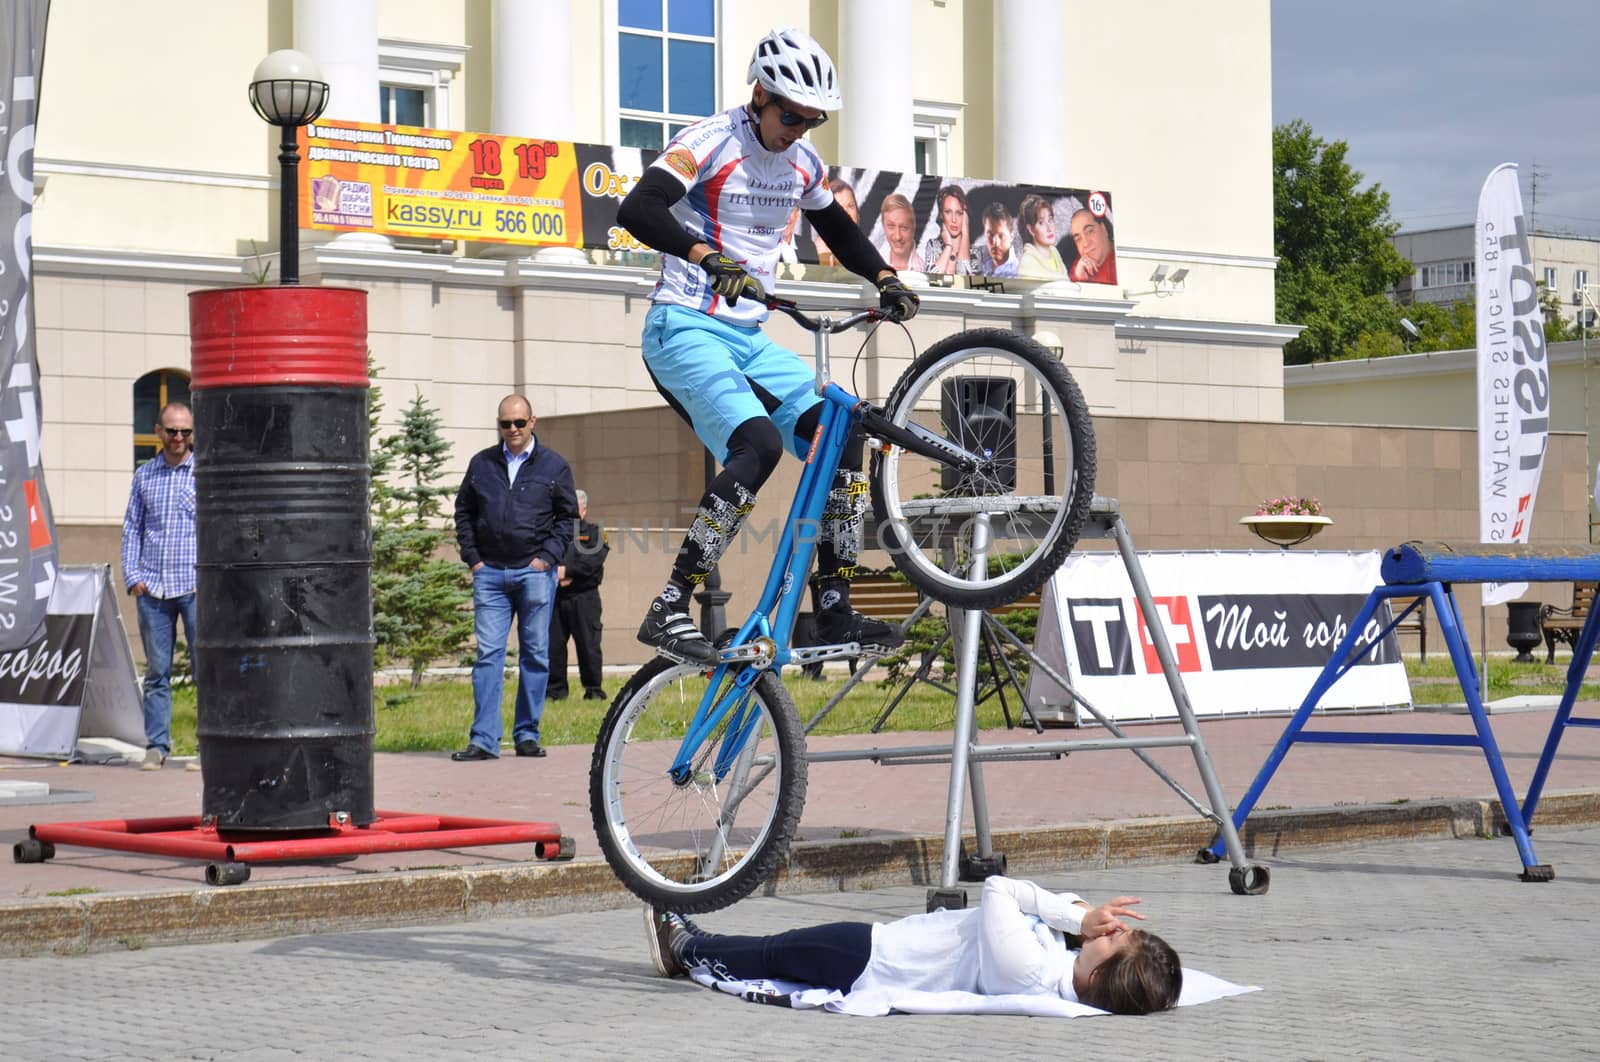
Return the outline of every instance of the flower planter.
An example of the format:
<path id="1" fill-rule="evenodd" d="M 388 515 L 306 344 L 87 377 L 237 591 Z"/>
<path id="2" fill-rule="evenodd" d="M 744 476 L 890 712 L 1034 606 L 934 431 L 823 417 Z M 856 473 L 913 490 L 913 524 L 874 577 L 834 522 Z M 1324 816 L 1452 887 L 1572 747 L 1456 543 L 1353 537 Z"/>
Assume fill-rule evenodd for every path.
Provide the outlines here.
<path id="1" fill-rule="evenodd" d="M 1265 541 L 1284 549 L 1307 541 L 1333 522 L 1330 517 L 1318 515 L 1290 514 L 1252 515 L 1241 518 L 1239 522 L 1248 527 L 1252 532 Z"/>

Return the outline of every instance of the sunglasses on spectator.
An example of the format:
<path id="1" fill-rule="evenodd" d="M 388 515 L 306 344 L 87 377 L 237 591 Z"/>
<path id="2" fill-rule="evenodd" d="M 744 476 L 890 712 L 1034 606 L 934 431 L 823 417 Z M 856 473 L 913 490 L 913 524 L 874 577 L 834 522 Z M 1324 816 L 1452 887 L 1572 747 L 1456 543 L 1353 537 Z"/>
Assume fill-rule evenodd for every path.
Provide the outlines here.
<path id="1" fill-rule="evenodd" d="M 166 435 L 173 437 L 181 437 L 186 438 L 192 436 L 193 432 L 193 428 L 174 428 L 163 426 L 163 430 Z"/>
<path id="2" fill-rule="evenodd" d="M 503 430 L 508 430 L 514 427 L 518 429 L 526 427 L 529 421 L 523 418 L 513 419 L 515 420 L 503 419 L 498 421 L 499 427 Z"/>
<path id="3" fill-rule="evenodd" d="M 790 110 L 795 105 L 780 97 L 774 97 L 773 101 L 778 107 L 780 111 L 780 122 L 785 126 L 803 126 L 809 130 L 815 129 L 828 121 L 828 116 L 825 112 L 815 117 L 810 118 Z"/>

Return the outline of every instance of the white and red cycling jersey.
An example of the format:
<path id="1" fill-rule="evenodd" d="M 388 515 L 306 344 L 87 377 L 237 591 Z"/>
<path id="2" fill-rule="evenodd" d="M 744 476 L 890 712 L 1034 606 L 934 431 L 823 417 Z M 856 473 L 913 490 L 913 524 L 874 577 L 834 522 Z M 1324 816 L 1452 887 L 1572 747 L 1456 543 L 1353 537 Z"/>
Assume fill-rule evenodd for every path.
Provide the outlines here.
<path id="1" fill-rule="evenodd" d="M 790 216 L 796 208 L 809 211 L 825 208 L 833 201 L 825 166 L 816 150 L 802 138 L 782 152 L 770 152 L 761 143 L 747 105 L 742 105 L 703 119 L 682 130 L 650 165 L 669 173 L 687 188 L 687 194 L 670 208 L 672 215 L 695 240 L 708 244 L 737 263 L 769 292 L 773 291 L 780 245 Z M 747 326 L 761 323 L 769 314 L 764 304 L 747 298 L 732 306 L 710 289 L 707 276 L 701 268 L 673 255 L 663 255 L 661 275 L 653 292 L 652 302 L 698 309 L 728 323 Z"/>

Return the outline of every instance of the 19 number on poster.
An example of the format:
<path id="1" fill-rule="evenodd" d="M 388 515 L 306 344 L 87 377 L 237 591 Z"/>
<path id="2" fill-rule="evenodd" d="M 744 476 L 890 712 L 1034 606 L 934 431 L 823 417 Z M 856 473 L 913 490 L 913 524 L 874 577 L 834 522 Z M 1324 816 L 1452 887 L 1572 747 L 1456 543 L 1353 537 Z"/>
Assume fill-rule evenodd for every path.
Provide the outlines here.
<path id="1" fill-rule="evenodd" d="M 542 180 L 547 174 L 547 158 L 559 156 L 559 142 L 545 141 L 541 143 L 529 142 L 519 143 L 512 149 L 518 160 L 518 179 Z M 501 155 L 501 143 L 498 139 L 486 138 L 473 141 L 468 145 L 472 157 L 475 174 L 492 176 L 500 174 L 502 168 Z"/>

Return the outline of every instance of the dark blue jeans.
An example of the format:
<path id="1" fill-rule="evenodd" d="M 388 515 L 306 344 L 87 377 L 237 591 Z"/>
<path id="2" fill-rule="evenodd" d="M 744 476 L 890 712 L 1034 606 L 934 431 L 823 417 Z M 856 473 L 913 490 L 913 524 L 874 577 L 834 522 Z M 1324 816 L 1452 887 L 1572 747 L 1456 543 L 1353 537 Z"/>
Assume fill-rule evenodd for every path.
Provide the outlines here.
<path id="1" fill-rule="evenodd" d="M 181 616 L 185 637 L 192 653 L 195 635 L 196 598 L 193 593 L 174 598 L 159 598 L 147 593 L 135 598 L 139 629 L 146 660 L 146 669 L 143 681 L 143 709 L 147 746 L 160 749 L 163 756 L 171 752 L 171 676 L 178 623 Z"/>
<path id="2" fill-rule="evenodd" d="M 557 583 L 556 569 L 537 571 L 530 567 L 503 570 L 486 565 L 473 574 L 475 623 L 478 656 L 472 671 L 475 711 L 469 742 L 498 757 L 503 729 L 501 708 L 506 650 L 513 619 L 518 633 L 518 680 L 513 721 L 513 742 L 538 741 L 547 688 L 550 615 Z"/>
<path id="3" fill-rule="evenodd" d="M 872 926 L 866 923 L 842 922 L 802 928 L 768 936 L 727 936 L 695 932 L 684 951 L 685 965 L 710 964 L 717 976 L 739 980 L 786 980 L 848 992 L 869 963 L 872 944 Z"/>

